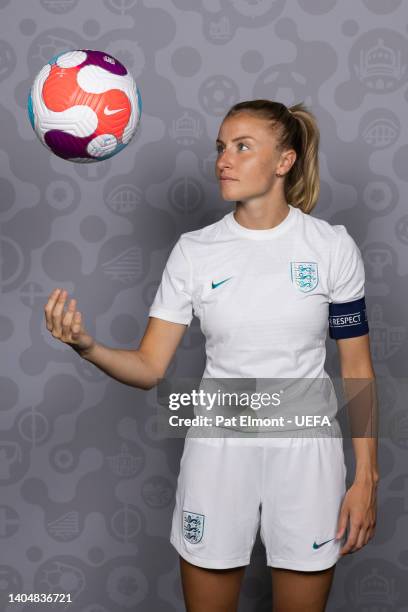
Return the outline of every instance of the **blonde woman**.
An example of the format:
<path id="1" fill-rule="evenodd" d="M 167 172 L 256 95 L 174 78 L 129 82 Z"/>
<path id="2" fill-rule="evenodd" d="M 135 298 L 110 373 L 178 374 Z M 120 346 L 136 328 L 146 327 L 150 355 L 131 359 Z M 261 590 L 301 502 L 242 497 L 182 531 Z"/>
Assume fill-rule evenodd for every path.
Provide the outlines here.
<path id="1" fill-rule="evenodd" d="M 66 291 L 54 290 L 45 307 L 46 326 L 53 336 L 71 346 L 86 359 L 117 380 L 147 390 L 153 388 L 164 374 L 195 312 L 207 341 L 204 378 L 324 378 L 326 330 L 337 341 L 342 377 L 373 379 L 364 293 L 364 268 L 360 251 L 343 225 L 334 225 L 310 215 L 319 195 L 318 145 L 319 133 L 315 118 L 302 103 L 289 108 L 272 100 L 253 100 L 235 104 L 223 119 L 217 138 L 216 172 L 223 199 L 236 203 L 233 210 L 211 225 L 182 234 L 170 253 L 159 288 L 150 309 L 148 326 L 137 350 L 115 350 L 99 344 L 87 332 L 73 298 L 65 311 Z M 374 536 L 378 474 L 376 438 L 352 438 L 357 463 L 354 482 L 346 492 L 342 436 L 267 438 L 187 437 L 180 466 L 170 540 L 178 552 L 187 612 L 236 612 L 240 588 L 259 526 L 272 576 L 274 612 L 319 612 L 325 609 L 338 558 L 362 548 Z"/>

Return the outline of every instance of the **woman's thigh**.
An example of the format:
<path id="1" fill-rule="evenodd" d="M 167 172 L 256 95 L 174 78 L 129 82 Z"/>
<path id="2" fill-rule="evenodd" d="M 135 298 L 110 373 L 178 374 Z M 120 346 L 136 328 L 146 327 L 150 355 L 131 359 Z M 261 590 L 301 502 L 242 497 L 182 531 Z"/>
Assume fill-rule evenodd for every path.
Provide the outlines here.
<path id="1" fill-rule="evenodd" d="M 194 565 L 179 556 L 181 577 L 184 597 L 187 612 L 237 612 L 238 608 L 239 597 L 246 566 L 221 570 L 211 570 Z M 324 612 L 330 592 L 336 566 L 334 565 L 328 569 L 310 572 L 297 571 L 278 568 L 272 568 L 272 581 L 273 601 L 271 605 L 272 612 Z"/>
<path id="2" fill-rule="evenodd" d="M 309 571 L 297 571 L 278 568 L 272 568 L 273 612 L 324 612 L 327 602 L 335 571 L 335 564 L 331 567 L 324 570 L 308 572 Z"/>
<path id="3" fill-rule="evenodd" d="M 245 570 L 245 566 L 234 568 L 217 570 L 204 568 L 191 564 L 180 556 L 180 568 L 184 598 L 187 612 L 236 612 L 238 608 L 239 594 Z"/>

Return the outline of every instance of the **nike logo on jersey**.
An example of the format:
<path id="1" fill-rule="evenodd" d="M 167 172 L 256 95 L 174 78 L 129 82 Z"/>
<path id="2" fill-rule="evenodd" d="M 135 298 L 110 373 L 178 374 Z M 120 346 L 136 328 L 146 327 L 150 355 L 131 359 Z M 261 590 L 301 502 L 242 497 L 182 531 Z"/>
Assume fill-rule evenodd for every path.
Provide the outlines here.
<path id="1" fill-rule="evenodd" d="M 318 545 L 315 541 L 313 544 L 313 549 L 318 549 L 327 543 L 335 539 L 336 538 L 332 538 L 332 539 L 326 541 L 319 544 Z"/>
<path id="2" fill-rule="evenodd" d="M 214 283 L 214 281 L 212 281 L 212 287 L 213 289 L 219 286 L 232 278 L 233 277 L 228 277 L 230 278 L 224 279 L 224 280 L 217 283 Z"/>
<path id="3" fill-rule="evenodd" d="M 126 110 L 127 109 L 121 108 L 123 109 L 109 109 L 109 106 L 105 106 L 104 110 L 104 114 L 109 116 L 112 115 L 116 114 L 119 112 Z"/>

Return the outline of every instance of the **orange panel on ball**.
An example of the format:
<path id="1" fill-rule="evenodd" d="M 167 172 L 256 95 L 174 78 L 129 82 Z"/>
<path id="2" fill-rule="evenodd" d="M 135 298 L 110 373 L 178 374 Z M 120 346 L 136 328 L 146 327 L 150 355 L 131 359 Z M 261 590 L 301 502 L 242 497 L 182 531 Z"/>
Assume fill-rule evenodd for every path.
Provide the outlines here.
<path id="1" fill-rule="evenodd" d="M 119 139 L 123 134 L 125 128 L 129 121 L 131 113 L 131 105 L 128 97 L 122 90 L 111 90 L 101 95 L 96 105 L 88 103 L 98 115 L 98 126 L 96 130 L 96 135 L 103 134 L 112 134 Z"/>
<path id="2" fill-rule="evenodd" d="M 52 67 L 49 75 L 45 81 L 43 87 L 42 96 L 45 103 L 46 107 L 52 111 L 57 112 L 63 111 L 69 108 L 73 105 L 80 104 L 77 100 L 80 89 L 77 82 L 78 67 L 68 68 L 62 68 L 55 64 Z"/>

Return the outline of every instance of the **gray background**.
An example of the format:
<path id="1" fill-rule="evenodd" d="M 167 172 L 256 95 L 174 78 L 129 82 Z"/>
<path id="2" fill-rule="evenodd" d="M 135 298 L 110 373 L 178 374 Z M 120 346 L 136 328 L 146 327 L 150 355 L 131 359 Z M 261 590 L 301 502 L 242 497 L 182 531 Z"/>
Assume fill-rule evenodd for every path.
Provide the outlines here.
<path id="1" fill-rule="evenodd" d="M 44 324 L 43 307 L 50 291 L 60 285 L 76 298 L 86 325 L 99 341 L 116 348 L 137 348 L 147 322 L 147 314 L 170 250 L 180 234 L 217 221 L 234 206 L 221 199 L 214 172 L 215 140 L 221 120 L 231 105 L 242 100 L 265 97 L 290 105 L 303 100 L 316 115 L 321 132 L 321 197 L 312 215 L 345 225 L 362 251 L 366 268 L 366 296 L 375 373 L 390 378 L 382 401 L 393 411 L 396 391 L 391 376 L 406 376 L 406 318 L 408 259 L 407 168 L 407 61 L 408 57 L 406 1 L 394 0 L 49 0 L 0 0 L 0 192 L 1 249 L 0 378 L 0 597 L 5 610 L 64 610 L 64 605 L 6 605 L 8 592 L 71 592 L 77 612 L 183 611 L 177 552 L 168 543 L 182 440 L 157 440 L 155 425 L 155 389 L 147 392 L 116 383 L 51 336 Z M 107 51 L 125 63 L 136 79 L 143 101 L 142 121 L 137 136 L 119 156 L 101 163 L 80 165 L 66 162 L 49 153 L 36 138 L 26 115 L 27 92 L 37 71 L 57 52 L 88 47 Z M 328 610 L 408 611 L 408 484 L 406 436 L 394 435 L 380 440 L 380 473 L 378 523 L 375 538 L 358 553 L 344 557 L 338 564 Z M 270 576 L 259 534 L 242 588 L 240 611 L 270 611 Z M 201 376 L 204 366 L 204 339 L 195 318 L 166 376 Z M 328 338 L 327 372 L 338 371 L 336 343 Z M 344 441 L 349 481 L 353 479 L 351 440 Z"/>

